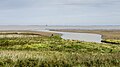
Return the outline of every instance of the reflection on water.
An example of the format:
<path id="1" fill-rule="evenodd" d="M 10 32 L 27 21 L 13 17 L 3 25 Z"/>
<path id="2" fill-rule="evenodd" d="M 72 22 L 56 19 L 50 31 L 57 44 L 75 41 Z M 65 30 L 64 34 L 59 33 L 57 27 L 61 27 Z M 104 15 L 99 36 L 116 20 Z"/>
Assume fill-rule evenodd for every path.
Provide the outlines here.
<path id="1" fill-rule="evenodd" d="M 106 30 L 113 29 L 117 29 L 118 30 L 119 29 L 120 31 L 120 26 L 43 26 L 35 25 L 21 26 L 17 25 L 19 26 L 14 25 L 12 26 L 7 25 L 9 26 L 0 26 L 0 30 L 26 30 L 37 31 L 41 31 L 52 32 L 64 34 L 62 36 L 62 38 L 67 39 L 79 40 L 83 41 L 92 42 L 99 42 L 100 44 L 101 40 L 101 35 L 96 34 L 84 33 L 74 33 L 66 32 L 62 32 L 48 31 L 49 29 L 92 29 L 90 30 L 99 29 L 108 29 Z M 48 30 L 46 30 L 47 28 Z"/>
<path id="2" fill-rule="evenodd" d="M 98 34 L 84 33 L 79 33 L 65 32 L 61 32 L 53 31 L 45 30 L 41 30 L 44 32 L 48 32 L 59 33 L 63 35 L 61 37 L 64 39 L 77 40 L 89 42 L 94 42 L 101 43 L 101 39 L 102 41 L 101 37 L 102 36 Z"/>
<path id="3" fill-rule="evenodd" d="M 97 34 L 83 33 L 68 33 L 64 32 L 66 33 L 61 33 L 63 34 L 62 37 L 64 39 L 68 39 L 77 40 L 89 42 L 96 42 L 101 43 L 101 39 L 102 41 L 101 37 L 102 36 Z"/>

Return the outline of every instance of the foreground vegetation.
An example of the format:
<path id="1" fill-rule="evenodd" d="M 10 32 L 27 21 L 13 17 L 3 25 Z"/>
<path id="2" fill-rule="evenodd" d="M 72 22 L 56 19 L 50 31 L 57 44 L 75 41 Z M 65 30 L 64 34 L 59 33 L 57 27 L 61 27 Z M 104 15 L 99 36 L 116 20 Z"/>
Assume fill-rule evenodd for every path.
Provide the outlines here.
<path id="1" fill-rule="evenodd" d="M 106 43 L 117 44 L 115 45 L 120 45 L 120 40 L 117 40 L 113 39 L 115 40 L 111 39 L 103 39 L 102 42 Z"/>
<path id="2" fill-rule="evenodd" d="M 0 67 L 120 67 L 120 47 L 119 45 L 109 44 L 98 43 L 84 42 L 79 41 L 75 40 L 65 40 L 61 38 L 59 37 L 61 36 L 50 36 L 52 37 L 44 36 L 38 36 L 36 37 L 10 37 L 0 38 Z"/>

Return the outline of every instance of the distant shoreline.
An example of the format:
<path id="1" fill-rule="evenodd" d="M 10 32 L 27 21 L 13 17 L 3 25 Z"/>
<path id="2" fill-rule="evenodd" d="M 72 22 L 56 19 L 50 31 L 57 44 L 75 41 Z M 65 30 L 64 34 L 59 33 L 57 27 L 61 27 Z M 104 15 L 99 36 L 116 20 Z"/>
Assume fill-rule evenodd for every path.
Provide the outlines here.
<path id="1" fill-rule="evenodd" d="M 50 29 L 50 31 L 56 31 L 65 32 L 69 32 L 82 33 L 87 33 L 98 34 L 102 35 L 102 39 L 118 39 L 116 40 L 120 39 L 120 30 L 112 30 L 114 29 L 108 30 L 101 29 L 97 30 L 93 30 L 83 29 Z M 59 35 L 61 34 L 50 32 L 37 31 L 27 30 L 0 30 L 0 36 L 4 31 L 4 33 L 8 34 L 6 33 L 13 34 L 19 34 L 17 33 L 21 34 L 19 33 L 23 34 L 26 34 L 39 35 L 49 36 L 54 35 Z"/>
<path id="2" fill-rule="evenodd" d="M 0 25 L 0 30 L 28 30 L 37 31 L 44 30 L 57 29 L 57 30 L 60 29 L 66 29 L 70 30 L 68 29 L 75 30 L 120 30 L 120 25 L 84 25 L 86 26 L 82 25 L 81 26 L 79 25 L 46 25 L 48 26 L 44 25 Z"/>

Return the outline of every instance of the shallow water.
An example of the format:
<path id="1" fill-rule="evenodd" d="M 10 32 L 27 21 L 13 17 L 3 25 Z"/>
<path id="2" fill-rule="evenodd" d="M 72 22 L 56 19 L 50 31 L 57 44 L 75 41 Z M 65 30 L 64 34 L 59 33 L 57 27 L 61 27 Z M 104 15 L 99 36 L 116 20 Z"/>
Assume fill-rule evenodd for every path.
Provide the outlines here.
<path id="1" fill-rule="evenodd" d="M 119 25 L 117 26 L 47 26 L 33 25 L 5 25 L 7 26 L 0 25 L 0 30 L 43 30 L 56 29 L 87 29 L 88 31 L 88 29 L 92 30 L 97 29 L 105 29 L 110 30 L 108 29 L 112 30 L 110 29 L 120 30 L 120 26 Z"/>
<path id="2" fill-rule="evenodd" d="M 96 42 L 100 43 L 101 41 L 101 35 L 97 34 L 85 33 L 78 33 L 64 32 L 50 31 L 47 30 L 51 29 L 88 29 L 92 30 L 97 29 L 103 29 L 112 30 L 110 29 L 120 30 L 120 26 L 40 26 L 38 25 L 34 26 L 36 25 L 31 26 L 33 25 L 29 26 L 31 25 L 25 26 L 18 26 L 20 25 L 16 26 L 16 25 L 11 26 L 7 25 L 9 26 L 0 26 L 0 30 L 26 30 L 37 31 L 52 32 L 64 34 L 62 36 L 63 39 L 68 39 L 77 40 L 91 42 Z"/>
<path id="3" fill-rule="evenodd" d="M 102 41 L 101 36 L 101 35 L 96 34 L 84 33 L 73 33 L 67 32 L 69 33 L 64 32 L 66 33 L 63 33 L 62 38 L 65 39 L 77 40 L 89 42 L 94 42 L 101 43 L 101 39 Z"/>
<path id="4" fill-rule="evenodd" d="M 63 35 L 61 37 L 64 39 L 77 40 L 89 42 L 94 42 L 101 43 L 101 39 L 102 41 L 101 37 L 102 36 L 98 34 L 84 33 L 79 33 L 65 32 L 61 32 L 53 31 L 45 30 L 41 30 L 44 32 L 48 32 L 59 33 Z"/>

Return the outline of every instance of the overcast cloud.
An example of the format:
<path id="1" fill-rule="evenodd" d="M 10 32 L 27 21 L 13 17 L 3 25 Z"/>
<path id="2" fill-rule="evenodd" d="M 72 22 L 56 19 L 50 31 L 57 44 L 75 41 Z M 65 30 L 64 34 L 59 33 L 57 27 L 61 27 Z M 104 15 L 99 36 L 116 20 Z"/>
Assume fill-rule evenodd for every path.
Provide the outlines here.
<path id="1" fill-rule="evenodd" d="M 31 24 L 38 25 L 42 25 L 46 24 L 51 25 L 107 25 L 112 25 L 112 24 L 116 25 L 120 25 L 120 0 L 0 0 L 0 25 L 33 25 Z"/>

